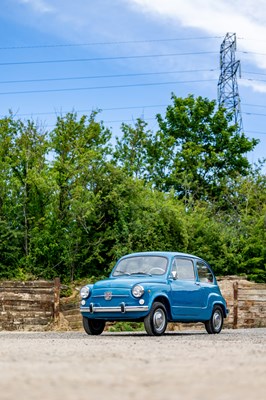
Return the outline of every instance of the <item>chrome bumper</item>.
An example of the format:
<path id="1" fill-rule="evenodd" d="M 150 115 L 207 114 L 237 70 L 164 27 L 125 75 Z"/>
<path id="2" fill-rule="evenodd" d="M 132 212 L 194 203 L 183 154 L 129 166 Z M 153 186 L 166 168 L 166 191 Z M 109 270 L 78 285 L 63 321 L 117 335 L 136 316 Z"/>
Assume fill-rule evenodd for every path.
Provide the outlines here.
<path id="1" fill-rule="evenodd" d="M 142 306 L 126 306 L 125 303 L 121 303 L 121 305 L 120 306 L 112 307 L 98 307 L 93 305 L 95 304 L 91 303 L 89 307 L 85 307 L 81 306 L 80 308 L 80 312 L 83 313 L 110 313 L 115 313 L 119 312 L 123 313 L 130 312 L 139 312 L 148 311 L 149 309 L 148 305 Z"/>

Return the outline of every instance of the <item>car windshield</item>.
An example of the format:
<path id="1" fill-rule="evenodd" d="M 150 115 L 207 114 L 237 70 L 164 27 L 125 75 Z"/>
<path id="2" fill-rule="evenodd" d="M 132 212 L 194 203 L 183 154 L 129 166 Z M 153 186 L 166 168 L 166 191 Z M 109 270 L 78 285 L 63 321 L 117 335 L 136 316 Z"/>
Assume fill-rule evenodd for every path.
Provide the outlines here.
<path id="1" fill-rule="evenodd" d="M 132 256 L 121 260 L 116 266 L 113 272 L 112 276 L 141 274 L 148 275 L 162 275 L 166 272 L 167 264 L 167 258 L 160 256 Z"/>

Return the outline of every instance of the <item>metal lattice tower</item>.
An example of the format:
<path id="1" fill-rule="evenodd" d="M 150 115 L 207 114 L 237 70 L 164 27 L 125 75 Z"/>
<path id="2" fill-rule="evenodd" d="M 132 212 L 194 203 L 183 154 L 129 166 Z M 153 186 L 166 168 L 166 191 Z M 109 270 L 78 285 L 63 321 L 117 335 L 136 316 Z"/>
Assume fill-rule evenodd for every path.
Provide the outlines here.
<path id="1" fill-rule="evenodd" d="M 236 41 L 236 35 L 234 32 L 233 34 L 227 33 L 221 45 L 220 50 L 220 75 L 218 85 L 218 105 L 224 107 L 228 111 L 233 113 L 233 123 L 237 125 L 239 133 L 243 132 L 243 127 L 241 111 L 240 106 L 240 98 L 238 90 L 237 77 L 237 71 L 240 77 L 240 60 L 235 61 Z"/>

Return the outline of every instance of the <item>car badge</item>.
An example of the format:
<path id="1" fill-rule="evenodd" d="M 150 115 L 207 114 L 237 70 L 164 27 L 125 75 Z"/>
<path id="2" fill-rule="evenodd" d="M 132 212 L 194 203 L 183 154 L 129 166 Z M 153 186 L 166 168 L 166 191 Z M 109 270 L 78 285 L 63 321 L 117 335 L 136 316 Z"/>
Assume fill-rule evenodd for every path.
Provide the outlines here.
<path id="1" fill-rule="evenodd" d="M 111 300 L 112 298 L 112 292 L 105 292 L 104 295 L 105 300 Z"/>

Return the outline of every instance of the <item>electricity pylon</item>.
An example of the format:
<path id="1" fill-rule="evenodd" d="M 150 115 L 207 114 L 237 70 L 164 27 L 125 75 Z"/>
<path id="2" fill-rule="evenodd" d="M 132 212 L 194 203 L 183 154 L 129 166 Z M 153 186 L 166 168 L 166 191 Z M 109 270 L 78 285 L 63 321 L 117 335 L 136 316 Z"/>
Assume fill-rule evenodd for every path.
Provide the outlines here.
<path id="1" fill-rule="evenodd" d="M 235 61 L 236 43 L 236 33 L 227 33 L 221 45 L 220 50 L 220 74 L 218 84 L 218 104 L 233 114 L 233 123 L 237 125 L 238 129 L 238 133 L 242 133 L 243 131 L 242 114 L 241 116 L 240 99 L 237 81 L 237 71 L 240 77 L 240 60 Z"/>

